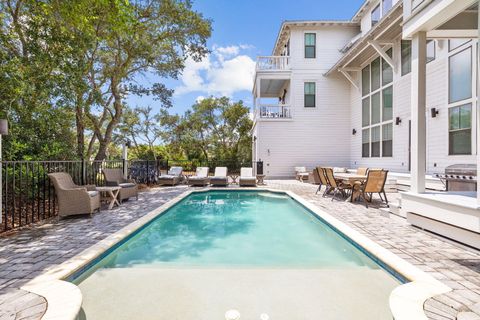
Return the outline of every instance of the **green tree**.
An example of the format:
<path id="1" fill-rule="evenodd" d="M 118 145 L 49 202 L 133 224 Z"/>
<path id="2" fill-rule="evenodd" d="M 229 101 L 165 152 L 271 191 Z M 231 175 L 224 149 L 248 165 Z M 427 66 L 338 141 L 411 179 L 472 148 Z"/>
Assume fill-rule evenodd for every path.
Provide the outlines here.
<path id="1" fill-rule="evenodd" d="M 226 97 L 217 98 L 211 97 L 202 100 L 193 105 L 191 110 L 187 111 L 182 117 L 165 114 L 160 118 L 165 134 L 164 140 L 179 149 L 182 149 L 188 159 L 210 160 L 214 159 L 223 161 L 242 162 L 251 161 L 251 133 L 252 123 L 249 113 L 249 108 L 245 106 L 242 101 L 232 102 Z"/>
<path id="2" fill-rule="evenodd" d="M 71 129 L 74 124 L 74 113 L 62 103 L 59 93 L 63 90 L 63 86 L 68 76 L 59 71 L 64 64 L 64 56 L 68 56 L 70 35 L 63 32 L 56 20 L 51 17 L 44 2 L 29 0 L 5 0 L 0 2 L 0 117 L 9 119 L 10 125 L 10 134 L 5 140 L 5 159 L 67 159 L 73 157 L 72 146 L 74 142 L 74 136 Z"/>
<path id="3" fill-rule="evenodd" d="M 0 5 L 0 116 L 7 116 L 12 126 L 12 134 L 7 141 L 7 154 L 12 158 L 25 158 L 29 156 L 63 158 L 93 156 L 97 159 L 104 159 L 125 107 L 124 99 L 129 95 L 153 95 L 162 106 L 170 107 L 172 92 L 161 83 L 153 83 L 149 88 L 136 84 L 136 77 L 147 72 L 153 72 L 162 77 L 178 77 L 188 56 L 198 61 L 207 53 L 206 40 L 211 34 L 211 23 L 199 13 L 194 11 L 190 0 L 140 0 L 132 2 L 127 0 L 1 0 Z"/>

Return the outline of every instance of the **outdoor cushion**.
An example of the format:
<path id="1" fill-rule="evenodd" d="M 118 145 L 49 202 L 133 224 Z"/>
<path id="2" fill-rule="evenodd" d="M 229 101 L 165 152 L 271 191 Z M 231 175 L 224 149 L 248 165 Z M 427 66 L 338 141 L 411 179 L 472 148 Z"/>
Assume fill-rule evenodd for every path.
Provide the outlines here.
<path id="1" fill-rule="evenodd" d="M 132 183 L 119 183 L 119 186 L 123 188 L 131 188 L 136 186 L 136 184 Z"/>
<path id="2" fill-rule="evenodd" d="M 88 193 L 90 197 L 94 197 L 98 195 L 98 191 L 87 191 L 87 193 Z"/>
<path id="3" fill-rule="evenodd" d="M 162 175 L 161 174 L 160 179 L 170 179 L 177 178 L 180 176 L 176 175 L 166 174 L 167 175 Z"/>
<path id="4" fill-rule="evenodd" d="M 212 180 L 219 180 L 219 179 L 223 180 L 227 178 L 226 176 L 210 176 L 212 177 L 208 177 Z"/>
<path id="5" fill-rule="evenodd" d="M 334 173 L 345 173 L 347 172 L 347 168 L 339 167 L 334 167 L 333 170 Z"/>
<path id="6" fill-rule="evenodd" d="M 188 180 L 204 180 L 209 178 L 207 177 L 192 176 L 188 178 L 190 179 Z"/>

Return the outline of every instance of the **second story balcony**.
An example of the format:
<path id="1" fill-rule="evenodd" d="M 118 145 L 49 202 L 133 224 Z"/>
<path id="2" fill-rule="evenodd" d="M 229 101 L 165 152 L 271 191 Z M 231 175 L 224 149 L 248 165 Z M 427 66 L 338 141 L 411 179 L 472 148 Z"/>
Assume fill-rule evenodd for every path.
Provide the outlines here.
<path id="1" fill-rule="evenodd" d="M 290 70 L 290 57 L 288 56 L 259 56 L 258 58 L 257 56 L 256 70 L 257 72 L 262 71 L 286 71 Z"/>

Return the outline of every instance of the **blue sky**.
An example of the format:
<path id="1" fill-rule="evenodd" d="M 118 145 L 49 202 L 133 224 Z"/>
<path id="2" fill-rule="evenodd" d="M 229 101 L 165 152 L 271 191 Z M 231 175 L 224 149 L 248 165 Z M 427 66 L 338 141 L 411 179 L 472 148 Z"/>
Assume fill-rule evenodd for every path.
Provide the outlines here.
<path id="1" fill-rule="evenodd" d="M 213 20 L 213 33 L 207 44 L 212 53 L 199 64 L 188 60 L 182 76 L 179 80 L 165 79 L 157 79 L 151 75 L 142 76 L 137 80 L 146 84 L 159 81 L 165 83 L 168 87 L 176 90 L 173 100 L 173 106 L 170 113 L 182 113 L 193 105 L 197 99 L 202 97 L 227 95 L 234 100 L 242 100 L 251 107 L 251 86 L 253 70 L 256 56 L 263 55 L 270 55 L 281 23 L 285 20 L 313 20 L 322 19 L 329 20 L 350 19 L 364 1 L 362 0 L 225 0 L 194 0 L 194 9 L 204 14 L 204 16 Z M 145 106 L 150 105 L 155 109 L 157 102 L 147 97 L 138 98 L 130 97 L 128 103 L 133 106 Z"/>

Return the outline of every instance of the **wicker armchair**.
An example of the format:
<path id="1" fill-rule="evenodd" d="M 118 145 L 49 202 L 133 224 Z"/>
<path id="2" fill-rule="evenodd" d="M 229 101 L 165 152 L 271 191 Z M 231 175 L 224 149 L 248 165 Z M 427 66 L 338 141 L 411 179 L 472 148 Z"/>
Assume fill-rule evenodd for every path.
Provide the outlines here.
<path id="1" fill-rule="evenodd" d="M 98 191 L 95 191 L 95 185 L 80 186 L 75 184 L 72 178 L 68 173 L 62 172 L 50 173 L 48 175 L 54 185 L 59 208 L 59 217 L 82 214 L 91 214 L 96 210 L 100 210 L 100 195 Z"/>
<path id="2" fill-rule="evenodd" d="M 123 175 L 122 169 L 101 169 L 105 179 L 106 186 L 120 186 L 121 188 L 119 194 L 119 202 L 129 198 L 134 197 L 138 200 L 138 187 L 134 179 L 125 179 Z"/>

